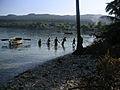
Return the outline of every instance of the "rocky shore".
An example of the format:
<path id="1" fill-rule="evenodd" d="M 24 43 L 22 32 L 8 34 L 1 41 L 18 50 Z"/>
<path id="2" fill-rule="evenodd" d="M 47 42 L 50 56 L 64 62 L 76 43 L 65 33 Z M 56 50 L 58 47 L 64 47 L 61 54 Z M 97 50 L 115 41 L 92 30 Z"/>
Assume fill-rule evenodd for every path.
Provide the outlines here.
<path id="1" fill-rule="evenodd" d="M 21 74 L 17 76 L 13 79 L 8 82 L 5 86 L 1 87 L 1 90 L 74 90 L 80 90 L 78 88 L 81 82 L 80 83 L 81 79 L 82 79 L 86 77 L 93 77 L 95 74 L 96 68 L 96 64 L 97 58 L 96 58 L 91 55 L 84 55 L 78 56 L 70 54 L 67 55 L 63 56 L 62 56 L 44 63 L 44 64 L 37 66 L 36 67 Z"/>

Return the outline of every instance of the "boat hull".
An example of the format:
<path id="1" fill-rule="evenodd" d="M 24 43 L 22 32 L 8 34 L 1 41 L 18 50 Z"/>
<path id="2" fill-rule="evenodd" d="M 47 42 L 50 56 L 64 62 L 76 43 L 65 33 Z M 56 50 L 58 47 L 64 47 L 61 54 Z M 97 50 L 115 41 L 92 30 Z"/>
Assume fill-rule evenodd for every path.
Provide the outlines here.
<path id="1" fill-rule="evenodd" d="M 22 38 L 14 38 L 16 37 L 9 39 L 9 44 L 12 45 L 19 45 L 23 43 L 23 42 Z"/>

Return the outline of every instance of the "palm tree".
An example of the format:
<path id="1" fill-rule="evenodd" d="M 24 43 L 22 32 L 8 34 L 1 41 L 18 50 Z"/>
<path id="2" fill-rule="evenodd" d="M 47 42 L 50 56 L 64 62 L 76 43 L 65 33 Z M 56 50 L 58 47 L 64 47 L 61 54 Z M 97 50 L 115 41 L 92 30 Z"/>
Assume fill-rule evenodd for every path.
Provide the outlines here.
<path id="1" fill-rule="evenodd" d="M 107 3 L 106 10 L 107 13 L 108 11 L 110 15 L 114 14 L 116 19 L 119 19 L 120 17 L 120 0 L 115 0 L 109 3 Z"/>
<path id="2" fill-rule="evenodd" d="M 83 38 L 81 37 L 80 28 L 80 18 L 79 5 L 79 0 L 76 0 L 76 16 L 77 30 L 77 47 L 74 53 L 75 54 L 81 54 L 83 51 L 83 47 L 82 42 L 83 44 Z"/>

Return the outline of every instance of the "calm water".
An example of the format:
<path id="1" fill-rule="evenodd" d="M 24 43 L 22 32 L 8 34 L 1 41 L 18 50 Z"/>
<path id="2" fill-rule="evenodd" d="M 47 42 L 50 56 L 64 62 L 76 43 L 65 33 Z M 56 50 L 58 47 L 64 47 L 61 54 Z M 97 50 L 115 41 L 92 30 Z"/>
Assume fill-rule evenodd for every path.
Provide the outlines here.
<path id="1" fill-rule="evenodd" d="M 76 36 L 75 32 L 72 32 L 75 34 L 69 35 L 65 35 L 64 33 L 56 31 L 48 30 L 38 30 L 22 29 L 18 29 L 4 28 L 0 28 L 0 39 L 4 39 L 9 38 L 16 36 L 19 36 L 25 39 L 31 39 L 31 41 L 29 41 L 25 40 L 24 43 L 16 48 L 17 47 L 10 48 L 8 44 L 8 41 L 0 41 L 0 83 L 6 82 L 8 80 L 12 78 L 16 75 L 17 75 L 30 68 L 32 68 L 37 64 L 39 64 L 54 58 L 59 56 L 67 54 L 71 52 L 73 52 L 72 43 L 73 38 L 77 37 Z M 54 38 L 57 36 L 60 42 L 61 42 L 63 37 L 66 37 L 67 39 L 66 43 L 65 41 L 65 46 L 64 48 L 59 44 L 57 49 L 54 48 L 54 42 L 53 44 Z M 91 37 L 88 35 L 83 35 L 84 41 L 84 46 L 89 45 L 92 41 L 93 43 L 93 37 Z M 52 38 L 51 39 L 51 44 L 49 49 L 46 44 L 48 37 Z M 38 41 L 41 37 L 42 43 L 41 47 L 38 46 Z"/>

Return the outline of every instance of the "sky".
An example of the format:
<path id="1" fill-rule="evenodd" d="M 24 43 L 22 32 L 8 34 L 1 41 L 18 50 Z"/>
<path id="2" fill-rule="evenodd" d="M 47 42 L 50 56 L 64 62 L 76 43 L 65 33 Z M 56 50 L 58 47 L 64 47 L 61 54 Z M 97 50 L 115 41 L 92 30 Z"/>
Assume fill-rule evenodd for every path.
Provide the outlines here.
<path id="1" fill-rule="evenodd" d="M 25 15 L 30 13 L 41 14 L 49 14 L 66 15 L 74 15 L 76 14 L 75 5 L 76 5 L 75 2 L 77 0 L 0 0 L 0 15 L 16 14 L 17 15 Z M 107 13 L 105 11 L 106 3 L 113 1 L 114 0 L 80 0 L 80 13 L 81 15 L 86 14 L 98 14 L 107 15 Z"/>

